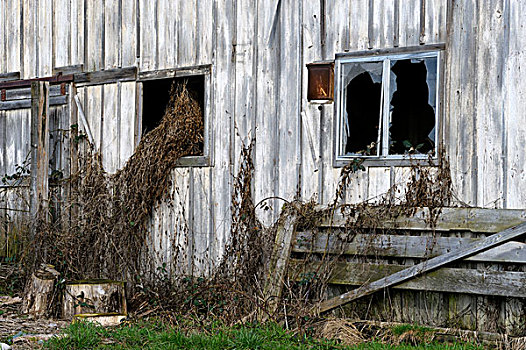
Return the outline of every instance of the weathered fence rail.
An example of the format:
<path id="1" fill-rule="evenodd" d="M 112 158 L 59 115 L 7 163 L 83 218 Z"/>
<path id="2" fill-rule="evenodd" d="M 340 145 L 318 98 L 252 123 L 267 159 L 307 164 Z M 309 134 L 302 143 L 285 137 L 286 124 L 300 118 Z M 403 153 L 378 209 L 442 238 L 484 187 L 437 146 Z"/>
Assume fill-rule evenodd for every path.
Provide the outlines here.
<path id="1" fill-rule="evenodd" d="M 288 273 L 289 277 L 297 281 L 304 281 L 317 277 L 323 272 L 328 274 L 329 291 L 326 300 L 321 303 L 321 312 L 336 307 L 347 316 L 381 321 L 414 322 L 436 326 L 453 327 L 482 331 L 503 332 L 512 335 L 526 335 L 526 245 L 523 238 L 525 210 L 499 210 L 475 208 L 444 208 L 433 229 L 428 226 L 428 209 L 422 208 L 410 217 L 401 215 L 395 219 L 383 221 L 373 228 L 355 227 L 353 222 L 337 215 L 326 219 L 315 229 L 306 230 L 298 227 L 292 243 L 292 250 Z M 456 255 L 461 257 L 450 261 L 445 258 Z M 412 273 L 410 279 L 403 276 L 408 271 Z M 461 252 L 473 252 L 462 257 Z M 441 264 L 434 267 L 435 262 L 441 260 Z M 518 225 L 518 229 L 506 229 Z M 367 297 L 365 291 L 373 293 Z"/>

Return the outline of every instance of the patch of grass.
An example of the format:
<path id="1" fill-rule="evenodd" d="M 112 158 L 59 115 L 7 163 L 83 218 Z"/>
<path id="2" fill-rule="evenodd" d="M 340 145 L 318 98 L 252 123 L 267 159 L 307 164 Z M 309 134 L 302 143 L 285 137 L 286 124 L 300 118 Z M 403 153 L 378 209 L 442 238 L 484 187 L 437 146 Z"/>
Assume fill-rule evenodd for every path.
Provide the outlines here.
<path id="1" fill-rule="evenodd" d="M 326 350 L 330 349 L 339 350 L 414 350 L 418 349 L 427 350 L 477 350 L 483 348 L 470 344 L 445 344 L 433 343 L 414 346 L 405 344 L 399 345 L 389 345 L 376 342 L 370 342 L 353 346 L 344 346 L 333 340 L 316 339 L 306 336 L 299 336 L 288 332 L 278 325 L 274 324 L 256 325 L 249 325 L 234 327 L 223 327 L 219 326 L 202 333 L 186 332 L 159 322 L 143 322 L 127 324 L 112 328 L 105 328 L 89 323 L 80 322 L 70 325 L 64 332 L 65 336 L 54 338 L 44 344 L 44 348 L 49 349 L 148 349 L 157 350 L 166 349 L 241 350 L 283 350 L 287 349 L 296 350 Z"/>
<path id="2" fill-rule="evenodd" d="M 431 328 L 417 325 L 407 324 L 403 324 L 401 325 L 397 325 L 391 328 L 393 334 L 397 336 L 400 336 L 406 333 L 410 332 L 423 335 L 426 334 L 435 332 L 435 330 Z"/>

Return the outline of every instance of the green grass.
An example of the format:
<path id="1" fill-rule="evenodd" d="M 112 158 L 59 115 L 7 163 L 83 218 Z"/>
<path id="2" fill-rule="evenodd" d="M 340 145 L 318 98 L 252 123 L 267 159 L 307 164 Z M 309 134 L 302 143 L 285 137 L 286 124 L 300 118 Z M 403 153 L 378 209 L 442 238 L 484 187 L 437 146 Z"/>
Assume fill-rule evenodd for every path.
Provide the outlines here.
<path id="1" fill-rule="evenodd" d="M 129 324 L 113 328 L 104 328 L 88 323 L 76 323 L 69 326 L 64 332 L 67 336 L 54 338 L 44 344 L 44 348 L 53 349 L 173 349 L 246 350 L 250 349 L 259 350 L 283 350 L 287 349 L 298 350 L 322 350 L 326 349 L 357 350 L 403 350 L 407 349 L 452 350 L 477 350 L 483 348 L 470 344 L 423 344 L 418 346 L 400 345 L 388 345 L 372 342 L 352 347 L 340 345 L 334 341 L 313 339 L 309 337 L 299 337 L 289 334 L 279 326 L 274 324 L 262 325 L 252 327 L 244 326 L 231 328 L 218 326 L 213 327 L 205 333 L 186 334 L 178 330 L 167 326 L 161 323 L 150 322 Z"/>

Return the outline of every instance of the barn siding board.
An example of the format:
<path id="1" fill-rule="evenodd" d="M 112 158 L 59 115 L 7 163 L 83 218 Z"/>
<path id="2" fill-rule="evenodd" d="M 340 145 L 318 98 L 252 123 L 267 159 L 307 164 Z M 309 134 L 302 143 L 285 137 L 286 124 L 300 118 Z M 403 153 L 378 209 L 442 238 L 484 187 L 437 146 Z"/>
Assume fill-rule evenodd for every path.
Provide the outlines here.
<path id="1" fill-rule="evenodd" d="M 477 139 L 478 169 L 476 181 L 480 184 L 477 201 L 480 206 L 489 207 L 503 207 L 504 196 L 503 181 L 504 176 L 503 171 L 502 145 L 503 133 L 503 92 L 502 88 L 505 63 L 505 57 L 499 54 L 506 51 L 507 40 L 502 40 L 505 36 L 505 23 L 502 15 L 503 9 L 503 0 L 498 0 L 485 3 L 485 5 L 479 7 L 479 30 L 477 40 L 478 49 L 477 54 L 478 68 L 476 74 L 476 86 L 477 104 L 473 106 L 477 116 L 476 125 Z M 495 91 L 489 96 L 486 91 Z"/>
<path id="2" fill-rule="evenodd" d="M 103 119 L 101 129 L 101 148 L 102 163 L 105 170 L 110 173 L 114 173 L 119 168 L 120 146 L 120 116 L 118 113 L 120 84 L 107 84 L 102 87 L 102 89 L 104 96 L 102 110 Z"/>
<path id="3" fill-rule="evenodd" d="M 350 49 L 354 51 L 359 51 L 367 49 L 368 45 L 368 22 L 363 19 L 368 18 L 369 4 L 369 0 L 350 0 L 349 26 L 350 38 L 351 38 Z"/>
<path id="4" fill-rule="evenodd" d="M 280 21 L 280 15 L 279 1 L 257 1 L 258 21 L 258 38 L 257 42 L 258 52 L 257 92 L 256 101 L 263 101 L 257 108 L 256 119 L 257 137 L 254 155 L 255 170 L 254 177 L 254 199 L 256 203 L 274 195 L 276 179 L 278 171 L 276 158 L 278 149 L 277 130 L 277 86 L 276 67 L 279 67 L 278 56 Z M 258 212 L 260 220 L 267 225 L 271 223 L 276 214 L 271 210 Z M 274 199 L 268 202 L 274 210 L 278 204 Z M 269 147 L 266 145 L 274 145 Z"/>
<path id="5" fill-rule="evenodd" d="M 213 0 L 197 0 L 197 28 L 196 49 L 197 57 L 196 64 L 198 65 L 211 63 L 213 52 L 213 47 L 212 33 L 215 28 L 213 26 Z M 246 13 L 243 13 L 243 16 L 251 17 L 255 17 L 255 11 L 248 9 Z M 249 27 L 248 27 L 244 27 L 249 33 L 254 29 Z"/>
<path id="6" fill-rule="evenodd" d="M 16 172 L 16 165 L 22 166 L 28 156 L 30 149 L 30 114 L 28 109 L 22 109 L 20 110 L 6 111 L 5 115 L 6 121 L 6 130 L 10 130 L 6 134 L 6 157 L 5 172 L 8 174 L 12 174 Z"/>
<path id="7" fill-rule="evenodd" d="M 178 20 L 175 18 L 164 15 L 167 13 L 178 13 L 178 7 L 180 6 L 180 2 L 174 1 L 163 2 L 158 3 L 157 9 L 158 29 L 158 51 L 160 55 L 158 68 L 161 69 L 171 68 L 176 66 L 178 54 L 177 53 L 178 40 L 176 32 Z"/>
<path id="8" fill-rule="evenodd" d="M 71 64 L 71 41 L 72 35 L 71 28 L 71 24 L 77 20 L 77 17 L 70 17 L 71 9 L 71 5 L 76 5 L 69 0 L 52 0 L 53 4 L 53 10 L 52 23 L 53 29 L 52 33 L 53 39 L 53 56 L 54 58 L 52 67 L 63 67 Z"/>
<path id="9" fill-rule="evenodd" d="M 295 198 L 298 190 L 299 164 L 299 138 L 298 122 L 300 117 L 299 106 L 301 99 L 298 89 L 301 84 L 301 71 L 299 55 L 300 45 L 300 39 L 296 24 L 300 22 L 300 2 L 282 3 L 280 43 L 280 62 L 291 62 L 286 65 L 287 69 L 282 69 L 280 75 L 278 89 L 279 98 L 276 124 L 278 128 L 279 147 L 277 161 L 279 172 L 277 179 L 278 188 L 276 192 L 278 196 L 289 199 Z"/>
<path id="10" fill-rule="evenodd" d="M 103 100 L 103 86 L 94 86 L 90 87 L 86 87 L 84 90 L 85 103 L 84 104 L 85 110 L 84 110 L 86 118 L 94 140 L 96 150 L 101 150 L 101 137 L 103 124 L 102 119 L 103 108 L 102 104 Z"/>
<path id="11" fill-rule="evenodd" d="M 506 117 L 507 162 L 506 166 L 507 170 L 507 208 L 516 208 L 523 207 L 526 201 L 525 186 L 526 176 L 523 170 L 526 158 L 522 151 L 526 142 L 526 133 L 521 126 L 523 126 L 525 121 L 523 109 L 522 107 L 526 101 L 526 85 L 524 81 L 525 74 L 523 67 L 526 59 L 526 55 L 523 48 L 526 41 L 523 37 L 524 33 L 523 23 L 525 16 L 523 11 L 526 7 L 519 1 L 510 1 L 509 42 L 510 48 L 506 73 L 505 89 L 507 93 L 507 104 L 505 105 Z"/>
<path id="12" fill-rule="evenodd" d="M 101 1 L 92 1 L 86 0 L 85 5 L 86 13 L 85 24 L 86 28 L 85 33 L 85 46 L 84 69 L 87 71 L 95 71 L 102 70 L 104 67 L 103 57 L 102 53 L 104 46 L 104 3 Z"/>
<path id="13" fill-rule="evenodd" d="M 305 98 L 301 100 L 302 105 L 301 124 L 302 125 L 301 152 L 302 159 L 301 180 L 302 198 L 308 200 L 315 197 L 318 193 L 319 182 L 319 136 L 318 122 L 319 116 L 318 105 L 307 102 Z M 302 68 L 302 75 L 306 78 L 307 70 L 304 64 L 321 60 L 320 35 L 320 1 L 315 1 L 303 0 L 302 5 L 302 58 L 303 63 Z M 302 92 L 307 91 L 308 79 L 302 79 Z"/>
<path id="14" fill-rule="evenodd" d="M 136 93 L 136 82 L 121 82 L 120 99 L 120 114 L 120 126 L 119 130 L 120 134 L 119 143 L 120 152 L 119 157 L 119 167 L 122 168 L 133 153 L 135 148 L 134 141 L 134 129 L 136 114 L 134 101 Z"/>
<path id="15" fill-rule="evenodd" d="M 38 25 L 35 32 L 37 36 L 38 44 L 38 56 L 39 54 L 37 75 L 41 77 L 51 75 L 52 71 L 53 61 L 53 5 L 52 0 L 38 0 Z"/>
<path id="16" fill-rule="evenodd" d="M 5 62 L 6 72 L 20 71 L 21 64 L 20 59 L 20 53 L 21 47 L 20 43 L 21 35 L 21 18 L 20 16 L 21 0 L 14 0 L 5 2 L 5 31 L 2 31 L 6 34 L 5 45 L 6 43 L 5 52 L 6 58 Z"/>
<path id="17" fill-rule="evenodd" d="M 158 2 L 153 2 L 145 0 L 139 0 L 140 8 L 140 20 L 139 24 L 140 30 L 140 44 L 139 48 L 140 52 L 140 70 L 145 71 L 155 70 L 157 61 L 157 36 L 158 36 L 155 10 Z"/>
<path id="18" fill-rule="evenodd" d="M 35 1 L 27 0 L 23 0 L 23 6 L 26 10 L 23 15 L 24 23 L 22 34 L 23 39 L 21 44 L 24 55 L 23 55 L 21 71 L 22 78 L 32 78 L 37 76 L 37 59 L 38 51 L 37 47 L 38 43 L 36 32 L 37 24 L 37 19 L 38 13 L 34 10 L 34 6 Z"/>
<path id="19" fill-rule="evenodd" d="M 233 51 L 234 30 L 236 18 L 232 1 L 228 0 L 220 4 L 214 0 L 215 46 L 215 57 L 214 64 L 216 68 L 214 72 L 213 83 L 213 92 L 215 108 L 214 123 L 214 177 L 212 185 L 214 213 L 215 251 L 220 257 L 229 238 L 231 218 L 230 201 L 231 203 L 232 183 L 231 176 L 232 172 L 231 163 L 231 128 L 234 111 L 234 104 L 232 98 L 234 87 L 223 82 L 232 81 L 235 68 L 232 61 Z"/>
<path id="20" fill-rule="evenodd" d="M 122 35 L 122 27 L 121 23 L 122 19 L 122 4 L 123 0 L 104 0 L 104 13 L 105 17 L 104 22 L 104 65 L 105 69 L 108 69 L 121 67 Z"/>
<path id="21" fill-rule="evenodd" d="M 399 4 L 400 8 L 399 13 L 400 17 L 399 21 L 400 35 L 400 47 L 409 46 L 416 46 L 420 44 L 420 14 L 421 8 L 420 4 L 421 0 L 400 0 Z"/>

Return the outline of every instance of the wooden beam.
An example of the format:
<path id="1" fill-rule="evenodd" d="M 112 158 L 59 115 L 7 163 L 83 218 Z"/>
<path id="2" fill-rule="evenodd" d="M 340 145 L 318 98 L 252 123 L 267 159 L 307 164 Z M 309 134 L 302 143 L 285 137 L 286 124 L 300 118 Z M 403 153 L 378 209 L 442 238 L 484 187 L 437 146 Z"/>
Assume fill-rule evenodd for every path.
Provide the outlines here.
<path id="1" fill-rule="evenodd" d="M 15 100 L 0 102 L 0 110 L 11 110 L 28 108 L 32 107 L 32 101 L 29 99 L 25 99 L 23 100 Z M 48 102 L 50 106 L 65 105 L 68 101 L 67 96 L 54 96 L 49 98 Z"/>
<path id="2" fill-rule="evenodd" d="M 364 296 L 369 295 L 384 288 L 399 284 L 414 278 L 426 272 L 434 270 L 447 264 L 479 253 L 520 237 L 526 233 L 526 221 L 521 224 L 513 227 L 485 238 L 480 241 L 458 251 L 451 252 L 428 260 L 373 282 L 364 285 L 359 288 L 323 302 L 318 306 L 318 313 L 325 312 Z"/>
<path id="3" fill-rule="evenodd" d="M 128 81 L 135 81 L 137 77 L 137 67 L 128 67 L 124 68 L 119 68 L 100 71 L 82 73 L 78 73 L 74 74 L 74 81 L 78 86 L 82 85 L 83 86 L 94 85 L 107 84 Z"/>
<path id="4" fill-rule="evenodd" d="M 52 71 L 53 75 L 61 74 L 64 75 L 78 73 L 83 72 L 84 69 L 83 64 L 78 64 L 74 65 L 59 67 L 54 67 Z"/>
<path id="5" fill-rule="evenodd" d="M 526 272 L 490 271 L 482 271 L 474 269 L 450 268 L 442 268 L 414 279 L 392 287 L 393 289 L 459 293 L 526 298 L 526 289 L 524 285 L 526 278 Z M 407 266 L 399 265 L 363 263 L 354 263 L 338 262 L 331 266 L 332 272 L 328 280 L 329 284 L 356 286 L 380 279 L 403 270 Z M 301 260 L 291 259 L 289 263 L 290 270 L 289 276 L 297 281 L 302 281 L 306 276 L 310 276 L 320 268 L 320 262 L 315 262 L 307 264 Z"/>
<path id="6" fill-rule="evenodd" d="M 510 227 L 526 221 L 526 210 L 504 209 L 466 208 L 442 208 L 442 212 L 438 218 L 435 229 L 438 231 L 459 231 L 464 230 L 483 233 L 491 233 L 498 232 Z M 394 219 L 390 220 L 381 220 L 375 228 L 381 229 L 420 230 L 430 230 L 429 223 L 429 208 L 417 208 L 415 214 L 412 216 L 401 215 Z M 333 218 L 327 218 L 321 223 L 320 227 L 346 227 L 347 218 L 337 212 Z M 382 208 L 370 207 L 365 209 L 364 215 L 375 215 L 375 210 L 383 210 Z M 351 219 L 350 223 L 354 223 Z"/>
<path id="7" fill-rule="evenodd" d="M 48 197 L 48 181 L 49 159 L 49 82 L 36 81 L 31 83 L 31 92 L 32 96 L 31 103 L 31 180 L 30 191 L 31 195 L 30 202 L 30 212 L 32 223 L 32 236 L 35 237 L 36 231 L 36 227 L 35 223 L 39 213 L 47 207 Z"/>
<path id="8" fill-rule="evenodd" d="M 0 82 L 11 81 L 20 79 L 20 72 L 11 72 L 9 73 L 4 73 L 0 74 Z"/>
<path id="9" fill-rule="evenodd" d="M 138 80 L 141 81 L 163 79 L 180 77 L 200 75 L 210 74 L 211 70 L 211 65 L 198 65 L 200 66 L 195 66 L 180 68 L 168 69 L 152 71 L 140 72 L 138 75 Z"/>
<path id="10" fill-rule="evenodd" d="M 297 217 L 295 212 L 291 212 L 284 215 L 284 219 L 278 223 L 278 227 L 276 233 L 275 243 L 271 257 L 269 268 L 266 278 L 264 288 L 264 297 L 269 303 L 268 314 L 272 314 L 277 309 L 278 301 L 281 296 L 283 285 L 285 278 L 292 247 L 291 243 L 294 236 Z M 265 319 L 267 315 L 261 315 L 261 318 Z"/>
<path id="11" fill-rule="evenodd" d="M 431 258 L 466 247 L 480 240 L 480 238 L 413 236 L 389 235 L 378 235 L 356 234 L 350 242 L 336 233 L 321 232 L 313 237 L 311 232 L 298 232 L 293 243 L 293 252 L 300 253 L 309 253 L 339 255 L 339 254 L 384 257 L 417 258 Z M 471 261 L 502 263 L 526 263 L 526 244 L 519 242 L 508 242 L 500 246 L 464 259 Z"/>
<path id="12" fill-rule="evenodd" d="M 6 90 L 6 101 L 16 100 L 31 99 L 31 90 L 30 86 L 25 88 L 21 88 L 11 89 Z M 65 83 L 64 90 L 65 94 L 62 94 L 62 90 L 61 85 L 51 85 L 49 91 L 49 95 L 50 97 L 67 95 L 69 88 L 69 84 Z"/>

